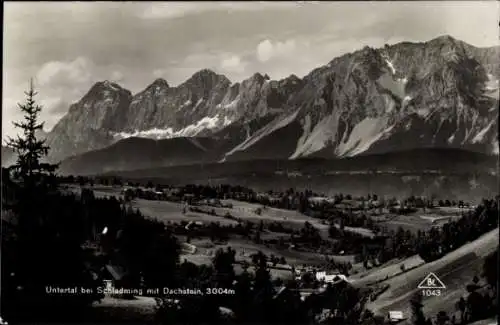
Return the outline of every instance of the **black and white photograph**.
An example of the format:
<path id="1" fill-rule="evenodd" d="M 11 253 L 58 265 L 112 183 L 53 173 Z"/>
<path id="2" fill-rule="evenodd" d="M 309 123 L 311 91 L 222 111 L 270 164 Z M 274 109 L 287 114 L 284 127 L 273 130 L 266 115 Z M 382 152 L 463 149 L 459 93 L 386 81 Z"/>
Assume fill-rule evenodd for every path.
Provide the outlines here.
<path id="1" fill-rule="evenodd" d="M 3 16 L 0 292 L 0 324 L 108 324 L 175 325 L 179 324 L 430 325 L 498 325 L 499 188 L 500 1 L 478 1 L 122 1 L 3 2 Z"/>

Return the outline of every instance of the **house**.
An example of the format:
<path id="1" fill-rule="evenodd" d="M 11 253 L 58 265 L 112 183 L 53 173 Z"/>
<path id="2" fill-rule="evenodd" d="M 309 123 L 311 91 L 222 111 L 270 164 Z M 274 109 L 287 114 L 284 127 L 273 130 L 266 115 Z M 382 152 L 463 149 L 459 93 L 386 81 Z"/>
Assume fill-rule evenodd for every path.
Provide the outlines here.
<path id="1" fill-rule="evenodd" d="M 279 289 L 273 297 L 274 300 L 278 298 L 283 294 L 284 294 L 287 289 L 286 285 L 279 288 Z"/>
<path id="2" fill-rule="evenodd" d="M 316 272 L 316 279 L 319 281 L 324 281 L 325 283 L 329 283 L 336 284 L 342 282 L 350 282 L 345 275 L 341 274 L 328 274 L 327 275 L 325 271 L 319 271 L 321 272 Z"/>
<path id="3" fill-rule="evenodd" d="M 106 284 L 107 288 L 111 289 L 114 288 L 127 287 L 128 275 L 127 271 L 122 267 L 118 265 L 112 264 L 106 264 L 102 270 L 102 274 L 104 279 L 104 283 Z"/>
<path id="4" fill-rule="evenodd" d="M 195 254 L 197 250 L 197 247 L 194 245 L 187 243 L 182 243 L 181 245 L 181 249 L 183 254 Z"/>
<path id="5" fill-rule="evenodd" d="M 389 310 L 388 315 L 389 322 L 394 323 L 400 322 L 404 320 L 405 319 L 402 311 L 390 311 Z"/>
<path id="6" fill-rule="evenodd" d="M 234 313 L 232 309 L 226 307 L 220 306 L 219 307 L 219 311 L 222 316 L 222 317 L 227 318 L 232 318 L 234 317 Z"/>
<path id="7" fill-rule="evenodd" d="M 190 221 L 185 227 L 186 230 L 190 230 L 195 229 L 201 227 L 203 227 L 204 223 L 202 221 L 198 221 L 192 222 L 194 221 Z"/>

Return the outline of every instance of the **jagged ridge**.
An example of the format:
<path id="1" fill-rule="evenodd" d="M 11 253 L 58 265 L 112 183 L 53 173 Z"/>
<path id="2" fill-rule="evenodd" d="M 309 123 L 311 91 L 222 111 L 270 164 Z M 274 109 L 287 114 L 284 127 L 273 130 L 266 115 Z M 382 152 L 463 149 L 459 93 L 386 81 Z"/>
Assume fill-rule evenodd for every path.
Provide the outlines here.
<path id="1" fill-rule="evenodd" d="M 422 43 L 401 43 L 378 49 L 367 47 L 334 59 L 326 65 L 314 70 L 302 79 L 294 75 L 280 81 L 272 80 L 266 75 L 256 74 L 241 82 L 233 84 L 224 76 L 209 70 L 201 70 L 181 85 L 172 88 L 164 79 L 158 79 L 141 92 L 135 95 L 115 84 L 106 82 L 96 84 L 80 102 L 74 104 L 49 135 L 52 147 L 57 147 L 55 157 L 59 158 L 105 147 L 124 137 L 143 136 L 158 138 L 209 136 L 221 143 L 217 148 L 228 148 L 219 158 L 225 160 L 264 158 L 296 158 L 314 156 L 330 158 L 424 147 L 454 147 L 489 153 L 498 153 L 496 137 L 498 110 L 499 47 L 481 49 L 446 36 Z"/>

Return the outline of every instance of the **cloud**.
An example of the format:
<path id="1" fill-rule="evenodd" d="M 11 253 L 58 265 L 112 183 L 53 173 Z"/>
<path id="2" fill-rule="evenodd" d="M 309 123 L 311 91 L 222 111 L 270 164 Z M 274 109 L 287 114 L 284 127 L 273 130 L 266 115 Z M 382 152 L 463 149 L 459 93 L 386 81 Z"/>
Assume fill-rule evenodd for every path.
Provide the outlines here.
<path id="1" fill-rule="evenodd" d="M 226 11 L 229 13 L 239 11 L 250 11 L 273 10 L 282 10 L 299 7 L 304 4 L 297 2 L 269 2 L 263 1 L 241 2 L 196 2 L 194 1 L 189 3 L 183 2 L 155 3 L 150 5 L 140 13 L 140 17 L 144 19 L 168 19 L 179 18 L 193 14 L 198 14 L 209 11 Z"/>
<path id="2" fill-rule="evenodd" d="M 156 78 L 163 78 L 165 76 L 166 72 L 166 70 L 162 69 L 155 69 L 153 72 L 153 76 Z"/>
<path id="3" fill-rule="evenodd" d="M 245 67 L 247 66 L 247 63 L 242 61 L 242 59 L 237 55 L 232 55 L 228 57 L 223 59 L 222 60 L 220 65 L 222 69 L 229 72 L 233 72 L 242 73 L 245 71 Z"/>
<path id="4" fill-rule="evenodd" d="M 74 60 L 69 62 L 59 61 L 53 61 L 43 64 L 36 76 L 37 83 L 41 86 L 59 86 L 67 84 L 79 84 L 86 83 L 93 78 L 91 71 L 93 67 L 91 62 L 85 58 L 79 57 Z"/>
<path id="5" fill-rule="evenodd" d="M 113 71 L 111 75 L 111 80 L 115 82 L 119 82 L 123 80 L 124 78 L 124 74 L 122 72 L 118 71 Z"/>
<path id="6" fill-rule="evenodd" d="M 178 85 L 185 81 L 198 71 L 205 69 L 211 69 L 217 73 L 221 73 L 233 81 L 240 81 L 249 77 L 253 72 L 248 70 L 251 66 L 251 63 L 244 59 L 243 55 L 239 55 L 234 53 L 223 51 L 205 51 L 207 52 L 199 51 L 201 52 L 189 55 L 175 65 L 167 68 L 157 70 L 157 75 L 165 75 L 168 71 L 168 81 L 172 83 L 173 86 Z"/>
<path id="7" fill-rule="evenodd" d="M 34 82 L 38 95 L 37 102 L 43 106 L 42 114 L 42 118 L 47 121 L 47 127 L 51 127 L 55 123 L 53 115 L 59 115 L 66 112 L 69 106 L 81 98 L 98 79 L 107 79 L 111 76 L 112 80 L 122 79 L 123 75 L 116 70 L 111 70 L 96 66 L 90 59 L 81 56 L 72 60 L 62 61 L 51 61 L 43 63 L 35 74 Z M 24 100 L 20 91 L 15 93 L 17 101 Z"/>
<path id="8" fill-rule="evenodd" d="M 274 42 L 274 44 L 271 40 L 267 39 L 258 44 L 256 49 L 256 53 L 257 59 L 261 62 L 267 62 L 273 58 L 285 56 L 290 56 L 296 48 L 296 44 L 295 40 L 288 40 L 284 42 Z"/>
<path id="9" fill-rule="evenodd" d="M 62 103 L 63 105 L 62 98 L 60 97 L 44 97 L 39 100 L 39 104 L 43 107 L 42 109 L 46 107 L 51 107 L 51 108 L 55 107 L 59 107 Z"/>
<path id="10" fill-rule="evenodd" d="M 233 82 L 244 80 L 256 72 L 266 73 L 273 78 L 283 78 L 293 73 L 302 76 L 338 56 L 361 48 L 365 45 L 377 47 L 396 39 L 407 41 L 425 41 L 443 34 L 448 34 L 477 46 L 489 46 L 498 44 L 498 17 L 499 3 L 495 1 L 427 2 L 309 2 L 251 2 L 144 2 L 111 2 L 25 3 L 6 2 L 4 10 L 4 23 L 3 125 L 17 119 L 16 103 L 23 101 L 29 78 L 35 76 L 40 102 L 44 102 L 43 118 L 49 126 L 75 101 L 80 99 L 96 81 L 113 79 L 134 93 L 141 91 L 156 77 L 163 77 L 173 86 L 183 82 L 200 69 L 207 68 L 226 75 Z"/>

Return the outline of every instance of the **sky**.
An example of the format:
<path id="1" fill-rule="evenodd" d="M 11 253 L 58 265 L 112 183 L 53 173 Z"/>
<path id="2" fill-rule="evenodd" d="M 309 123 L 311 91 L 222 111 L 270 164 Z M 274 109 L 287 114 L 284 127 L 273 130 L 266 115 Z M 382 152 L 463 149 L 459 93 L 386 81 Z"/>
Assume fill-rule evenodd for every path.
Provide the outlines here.
<path id="1" fill-rule="evenodd" d="M 157 78 L 164 78 L 172 86 L 179 85 L 197 71 L 206 68 L 225 75 L 233 82 L 239 82 L 257 72 L 266 73 L 274 80 L 294 74 L 300 77 L 338 56 L 367 46 L 378 47 L 403 41 L 425 41 L 446 34 L 476 46 L 488 46 L 499 45 L 499 27 L 500 6 L 498 1 L 468 1 L 328 2 L 311 1 L 277 2 L 244 2 L 4 2 L 2 122 L 2 138 L 16 134 L 11 122 L 22 117 L 16 103 L 24 101 L 24 93 L 32 77 L 38 92 L 37 99 L 43 106 L 41 117 L 48 131 L 67 112 L 70 105 L 80 99 L 95 82 L 106 80 L 114 81 L 134 93 L 140 92 Z"/>

